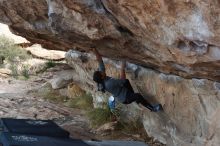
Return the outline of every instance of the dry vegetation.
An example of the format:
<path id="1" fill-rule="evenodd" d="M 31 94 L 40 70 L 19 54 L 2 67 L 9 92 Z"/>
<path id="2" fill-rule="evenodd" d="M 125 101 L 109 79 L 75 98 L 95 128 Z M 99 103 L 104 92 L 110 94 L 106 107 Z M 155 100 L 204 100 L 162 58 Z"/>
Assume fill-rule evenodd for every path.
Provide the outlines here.
<path id="1" fill-rule="evenodd" d="M 18 78 L 19 75 L 21 75 L 25 78 L 29 78 L 28 70 L 28 66 L 24 65 L 21 65 L 21 62 L 30 58 L 31 56 L 27 54 L 27 52 L 23 49 L 15 44 L 13 40 L 8 38 L 3 35 L 0 35 L 0 58 L 2 59 L 1 62 L 0 67 L 5 68 L 7 68 L 11 70 L 12 72 L 12 76 Z"/>

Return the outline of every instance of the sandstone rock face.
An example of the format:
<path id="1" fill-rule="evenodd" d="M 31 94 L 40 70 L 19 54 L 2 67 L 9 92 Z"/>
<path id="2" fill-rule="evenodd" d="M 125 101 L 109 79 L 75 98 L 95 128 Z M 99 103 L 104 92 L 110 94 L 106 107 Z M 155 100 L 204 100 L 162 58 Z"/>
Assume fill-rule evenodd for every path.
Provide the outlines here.
<path id="1" fill-rule="evenodd" d="M 111 58 L 118 59 L 125 58 L 131 62 L 152 68 L 161 72 L 175 74 L 187 78 L 203 78 L 220 81 L 220 24 L 219 10 L 220 2 L 217 0 L 208 1 L 200 0 L 180 0 L 176 1 L 172 0 L 138 0 L 63 0 L 21 0 L 17 1 L 11 0 L 0 0 L 0 21 L 9 25 L 13 32 L 26 38 L 30 41 L 39 43 L 47 48 L 61 50 L 66 50 L 73 48 L 83 51 L 87 51 L 90 46 L 96 46 L 104 56 Z"/>
<path id="2" fill-rule="evenodd" d="M 220 129 L 219 125 L 220 121 L 219 115 L 220 105 L 220 83 L 211 81 L 206 79 L 185 79 L 179 76 L 171 75 L 166 75 L 162 73 L 159 73 L 153 70 L 140 67 L 133 64 L 128 64 L 127 69 L 127 75 L 131 82 L 136 92 L 140 92 L 152 101 L 161 103 L 164 109 L 165 110 L 157 113 L 151 112 L 147 109 L 139 106 L 135 103 L 124 107 L 123 108 L 125 114 L 124 119 L 126 121 L 131 120 L 137 117 L 142 117 L 144 126 L 148 134 L 161 142 L 170 146 L 196 146 L 194 145 L 203 146 L 203 145 L 210 146 L 216 146 L 220 145 L 219 135 L 220 137 Z M 95 60 L 94 56 L 87 54 L 83 54 L 73 51 L 69 51 L 66 56 L 67 61 L 73 68 L 74 81 L 81 83 L 81 87 L 99 97 L 103 97 L 108 96 L 97 93 L 97 89 L 92 80 L 93 71 L 97 69 L 98 65 Z M 118 77 L 120 71 L 118 62 L 105 59 L 107 71 L 107 75 L 115 77 Z"/>
<path id="3" fill-rule="evenodd" d="M 51 85 L 53 89 L 60 89 L 68 86 L 69 82 L 70 84 L 72 80 L 72 74 L 71 76 L 72 70 L 64 70 L 66 71 L 61 71 L 54 76 L 55 77 L 48 82 L 51 84 Z"/>
<path id="4" fill-rule="evenodd" d="M 82 51 L 87 51 L 92 46 L 97 47 L 101 54 L 108 58 L 117 59 L 126 59 L 133 63 L 154 69 L 150 70 L 133 65 L 130 66 L 130 78 L 134 88 L 149 97 L 149 93 L 156 100 L 163 105 L 164 112 L 156 113 L 152 113 L 147 110 L 140 110 L 136 104 L 129 105 L 127 109 L 128 118 L 143 114 L 143 123 L 148 134 L 168 145 L 199 145 L 216 146 L 220 145 L 219 136 L 220 136 L 219 117 L 220 81 L 220 25 L 219 8 L 220 4 L 219 0 L 206 1 L 202 0 L 138 0 L 38 0 L 0 0 L 0 21 L 9 25 L 11 30 L 16 34 L 27 38 L 27 40 L 41 44 L 46 48 L 65 51 L 72 48 Z M 74 69 L 73 80 L 86 90 L 95 93 L 94 101 L 102 102 L 102 94 L 95 92 L 94 82 L 92 80 L 92 73 L 97 67 L 93 58 L 88 55 L 68 53 L 67 60 Z M 117 65 L 115 62 L 108 62 L 108 67 L 107 74 L 116 77 L 118 76 Z"/>
<path id="5" fill-rule="evenodd" d="M 71 98 L 81 97 L 86 94 L 84 90 L 83 90 L 75 83 L 70 83 L 67 88 L 67 95 L 70 99 Z"/>
<path id="6" fill-rule="evenodd" d="M 110 122 L 105 124 L 101 126 L 95 131 L 96 133 L 105 134 L 115 130 L 117 125 L 117 121 L 113 122 Z"/>

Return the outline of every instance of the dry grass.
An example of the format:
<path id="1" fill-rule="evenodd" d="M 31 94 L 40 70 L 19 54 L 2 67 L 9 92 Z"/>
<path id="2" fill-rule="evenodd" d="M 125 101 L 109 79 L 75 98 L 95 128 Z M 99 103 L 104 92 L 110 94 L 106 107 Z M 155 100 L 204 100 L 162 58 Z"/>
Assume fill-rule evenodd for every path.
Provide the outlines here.
<path id="1" fill-rule="evenodd" d="M 56 103 L 62 103 L 66 101 L 67 97 L 63 96 L 62 96 L 58 93 L 60 92 L 53 89 L 52 88 L 51 84 L 49 83 L 44 84 L 41 88 L 40 88 L 31 92 L 34 94 L 36 95 L 34 96 L 40 96 L 44 98 L 46 100 Z"/>
<path id="2" fill-rule="evenodd" d="M 84 93 L 82 96 L 79 96 L 75 98 L 68 99 L 68 101 L 64 104 L 67 105 L 68 107 L 81 109 L 88 110 L 89 110 L 93 108 L 93 99 L 91 95 L 89 94 Z"/>
<path id="3" fill-rule="evenodd" d="M 97 108 L 93 109 L 87 113 L 88 116 L 90 120 L 92 128 L 93 127 L 97 127 L 102 125 L 106 123 L 111 121 L 111 117 L 113 116 L 109 108 L 107 106 L 104 108 Z"/>

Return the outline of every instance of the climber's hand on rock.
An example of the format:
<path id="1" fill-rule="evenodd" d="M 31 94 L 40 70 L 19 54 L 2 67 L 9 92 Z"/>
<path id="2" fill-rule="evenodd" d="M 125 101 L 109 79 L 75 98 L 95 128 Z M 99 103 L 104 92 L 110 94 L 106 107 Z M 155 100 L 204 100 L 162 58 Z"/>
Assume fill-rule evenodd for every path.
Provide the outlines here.
<path id="1" fill-rule="evenodd" d="M 91 53 L 92 52 L 95 54 L 99 54 L 98 50 L 94 47 L 91 47 L 90 51 L 91 49 Z"/>
<path id="2" fill-rule="evenodd" d="M 92 52 L 95 53 L 96 49 L 97 48 L 91 48 L 88 50 Z"/>

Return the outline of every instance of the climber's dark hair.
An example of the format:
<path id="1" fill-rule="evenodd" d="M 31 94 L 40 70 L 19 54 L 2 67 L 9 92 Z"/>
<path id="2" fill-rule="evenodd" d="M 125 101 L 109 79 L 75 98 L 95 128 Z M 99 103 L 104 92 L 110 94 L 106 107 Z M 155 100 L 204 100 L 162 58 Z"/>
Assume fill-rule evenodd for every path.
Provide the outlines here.
<path id="1" fill-rule="evenodd" d="M 90 48 L 96 48 L 96 46 L 92 45 L 91 44 Z"/>
<path id="2" fill-rule="evenodd" d="M 105 93 L 105 89 L 104 80 L 103 82 L 101 71 L 95 71 L 93 75 L 93 80 L 97 83 L 98 91 L 103 91 L 101 92 Z"/>
<path id="3" fill-rule="evenodd" d="M 93 75 L 93 80 L 97 83 L 102 83 L 102 76 L 101 71 L 95 71 Z"/>

